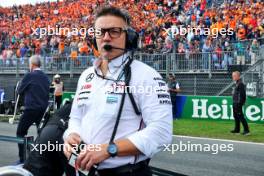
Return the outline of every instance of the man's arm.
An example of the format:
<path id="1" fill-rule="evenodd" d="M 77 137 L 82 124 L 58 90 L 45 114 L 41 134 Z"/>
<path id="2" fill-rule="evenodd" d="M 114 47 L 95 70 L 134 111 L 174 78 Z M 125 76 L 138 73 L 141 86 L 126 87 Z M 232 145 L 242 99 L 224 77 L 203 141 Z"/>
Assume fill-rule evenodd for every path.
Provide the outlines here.
<path id="1" fill-rule="evenodd" d="M 240 96 L 240 102 L 238 103 L 241 103 L 243 105 L 245 103 L 246 99 L 246 94 L 245 85 L 242 83 L 239 84 Z"/>
<path id="2" fill-rule="evenodd" d="M 30 73 L 29 73 L 25 75 L 20 84 L 17 92 L 19 94 L 23 94 L 30 84 L 31 83 L 30 76 L 31 78 Z"/>
<path id="3" fill-rule="evenodd" d="M 149 73 L 145 73 L 146 77 L 143 83 L 143 87 L 151 87 L 155 90 L 151 94 L 147 93 L 138 93 L 137 98 L 138 96 L 138 103 L 141 110 L 142 114 L 143 121 L 146 127 L 141 130 L 136 132 L 128 137 L 128 138 L 136 147 L 141 153 L 150 158 L 164 147 L 164 145 L 170 143 L 172 139 L 172 121 L 171 100 L 168 91 L 168 89 L 165 82 L 159 79 L 153 79 L 156 77 L 161 78 L 161 76 L 155 71 Z M 165 86 L 159 86 L 163 84 Z"/>
<path id="4" fill-rule="evenodd" d="M 117 156 L 122 156 L 137 155 L 141 153 L 137 148 L 130 140 L 126 139 L 123 139 L 115 141 L 115 145 L 116 144 L 118 149 L 118 153 Z"/>
<path id="5" fill-rule="evenodd" d="M 170 88 L 169 91 L 178 93 L 182 91 L 181 90 L 179 84 L 180 83 L 176 83 L 175 88 Z"/>
<path id="6" fill-rule="evenodd" d="M 73 151 L 73 148 L 71 147 L 75 147 L 72 145 L 77 145 L 81 143 L 80 132 L 79 132 L 81 125 L 81 119 L 83 116 L 82 112 L 78 106 L 77 101 L 78 96 L 81 88 L 83 78 L 85 75 L 85 73 L 83 73 L 80 77 L 78 81 L 77 88 L 72 105 L 70 116 L 69 123 L 67 130 L 65 131 L 63 135 L 64 143 L 64 154 L 68 159 Z"/>

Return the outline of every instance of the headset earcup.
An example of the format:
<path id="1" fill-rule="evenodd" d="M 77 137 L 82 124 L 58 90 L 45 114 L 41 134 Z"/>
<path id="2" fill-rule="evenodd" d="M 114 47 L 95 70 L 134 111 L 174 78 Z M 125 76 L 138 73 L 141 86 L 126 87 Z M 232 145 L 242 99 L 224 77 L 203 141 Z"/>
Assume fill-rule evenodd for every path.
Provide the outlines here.
<path id="1" fill-rule="evenodd" d="M 139 36 L 137 32 L 133 29 L 132 28 L 128 28 L 127 30 L 126 37 L 126 49 L 129 50 L 136 50 L 138 47 L 138 40 Z"/>

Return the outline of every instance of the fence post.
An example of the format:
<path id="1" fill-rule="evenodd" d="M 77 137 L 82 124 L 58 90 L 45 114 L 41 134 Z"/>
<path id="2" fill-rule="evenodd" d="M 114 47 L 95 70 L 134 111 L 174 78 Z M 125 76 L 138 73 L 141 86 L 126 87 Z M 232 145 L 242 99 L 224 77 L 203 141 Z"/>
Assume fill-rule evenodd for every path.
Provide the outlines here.
<path id="1" fill-rule="evenodd" d="M 194 81 L 194 95 L 196 95 L 197 89 L 197 78 L 195 74 Z"/>
<path id="2" fill-rule="evenodd" d="M 19 60 L 16 56 L 16 78 L 20 77 L 19 76 Z"/>
<path id="3" fill-rule="evenodd" d="M 70 78 L 73 78 L 73 62 L 71 58 L 69 56 L 68 58 L 70 61 Z"/>
<path id="4" fill-rule="evenodd" d="M 139 57 L 139 61 L 141 61 L 141 63 L 143 59 L 141 58 L 143 57 L 142 54 L 144 53 L 140 52 Z"/>
<path id="5" fill-rule="evenodd" d="M 26 160 L 28 155 L 29 143 L 34 141 L 34 137 L 32 136 L 25 136 L 23 140 L 24 151 L 23 154 L 23 159 Z"/>
<path id="6" fill-rule="evenodd" d="M 172 64 L 173 73 L 175 73 L 177 69 L 177 64 L 176 60 L 177 62 L 176 57 L 176 52 L 172 52 L 174 53 L 171 53 L 172 57 L 172 62 L 173 66 Z"/>
<path id="7" fill-rule="evenodd" d="M 258 68 L 259 72 L 259 82 L 258 86 L 259 94 L 258 96 L 260 97 L 264 97 L 264 74 L 263 76 L 264 72 L 264 64 L 263 59 L 261 65 L 259 65 L 259 70 Z"/>
<path id="8" fill-rule="evenodd" d="M 209 54 L 209 58 L 208 62 L 209 66 L 208 64 L 209 73 L 208 77 L 211 78 L 212 76 L 211 63 L 212 63 L 211 54 L 210 52 Z"/>
<path id="9" fill-rule="evenodd" d="M 171 54 L 167 53 L 168 54 L 162 54 L 165 55 L 166 59 L 166 79 L 169 75 L 169 68 L 170 64 L 169 63 L 170 57 L 167 57 Z"/>

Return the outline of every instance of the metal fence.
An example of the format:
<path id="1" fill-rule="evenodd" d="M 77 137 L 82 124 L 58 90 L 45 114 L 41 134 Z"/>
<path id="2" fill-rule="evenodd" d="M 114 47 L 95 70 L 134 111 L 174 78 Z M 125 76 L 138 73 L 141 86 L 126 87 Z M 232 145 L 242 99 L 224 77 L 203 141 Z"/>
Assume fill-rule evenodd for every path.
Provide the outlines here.
<path id="1" fill-rule="evenodd" d="M 232 69 L 241 68 L 242 72 L 244 72 L 251 68 L 256 63 L 264 58 L 264 45 L 260 50 L 255 53 L 251 53 L 248 51 L 240 52 L 234 51 L 230 52 L 206 53 L 189 53 L 179 54 L 175 53 L 159 54 L 135 53 L 135 59 L 139 60 L 152 67 L 165 76 L 170 73 L 174 73 L 182 88 L 182 94 L 189 95 L 217 95 L 221 92 L 224 92 L 219 95 L 231 95 L 232 91 L 228 90 L 222 91 L 232 83 L 231 74 Z M 75 58 L 57 55 L 52 57 L 42 57 L 42 68 L 46 73 L 51 74 L 58 73 L 64 75 L 64 73 L 72 78 L 79 74 L 88 67 L 91 66 L 95 58 L 91 55 L 87 56 L 79 56 Z M 24 73 L 28 70 L 28 58 L 16 58 L 14 57 L 4 61 L 0 61 L 0 73 L 9 73 L 18 75 L 13 79 L 17 79 Z M 258 71 L 253 69 L 250 74 L 259 75 L 263 74 L 263 70 L 258 69 Z M 2 79 L 1 83 L 2 87 L 9 84 L 10 80 Z M 71 84 L 75 85 L 77 82 L 72 79 Z M 261 82 L 259 84 L 263 86 Z M 257 79 L 256 76 L 253 77 Z"/>
<path id="2" fill-rule="evenodd" d="M 259 51 L 254 52 L 244 51 L 232 51 L 230 52 L 219 52 L 197 53 L 184 53 L 182 54 L 176 53 L 156 54 L 138 53 L 135 54 L 135 58 L 152 67 L 161 73 L 193 72 L 204 72 L 208 73 L 217 72 L 223 72 L 228 71 L 228 67 L 231 65 L 253 65 L 260 57 Z M 45 72 L 52 73 L 80 73 L 86 68 L 92 65 L 95 58 L 91 55 L 85 56 L 78 56 L 73 58 L 62 55 L 52 56 L 42 57 L 42 68 Z M 17 58 L 15 57 L 0 60 L 0 72 L 17 73 L 17 74 L 22 73 L 28 70 L 28 57 Z"/>
<path id="3" fill-rule="evenodd" d="M 247 70 L 243 73 L 242 72 L 241 78 L 245 84 L 246 85 L 250 84 L 249 86 L 253 89 L 255 89 L 256 94 L 251 96 L 264 97 L 264 47 L 262 47 L 260 51 L 259 60 Z M 224 88 L 215 95 L 225 95 L 228 93 L 226 92 L 231 92 L 233 87 L 234 87 L 234 82 L 230 82 L 229 84 L 224 87 L 222 87 Z"/>

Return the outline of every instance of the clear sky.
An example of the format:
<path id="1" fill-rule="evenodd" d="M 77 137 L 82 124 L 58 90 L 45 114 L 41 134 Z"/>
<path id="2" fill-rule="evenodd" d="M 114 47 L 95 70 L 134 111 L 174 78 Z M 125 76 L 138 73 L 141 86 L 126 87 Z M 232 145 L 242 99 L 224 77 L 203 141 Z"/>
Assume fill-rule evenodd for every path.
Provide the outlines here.
<path id="1" fill-rule="evenodd" d="M 50 2 L 54 1 L 58 1 L 56 0 L 0 0 L 0 6 L 5 7 L 12 6 L 16 4 L 17 5 L 26 4 L 30 4 L 28 3 L 34 4 L 39 2 L 43 2 L 52 1 Z"/>

